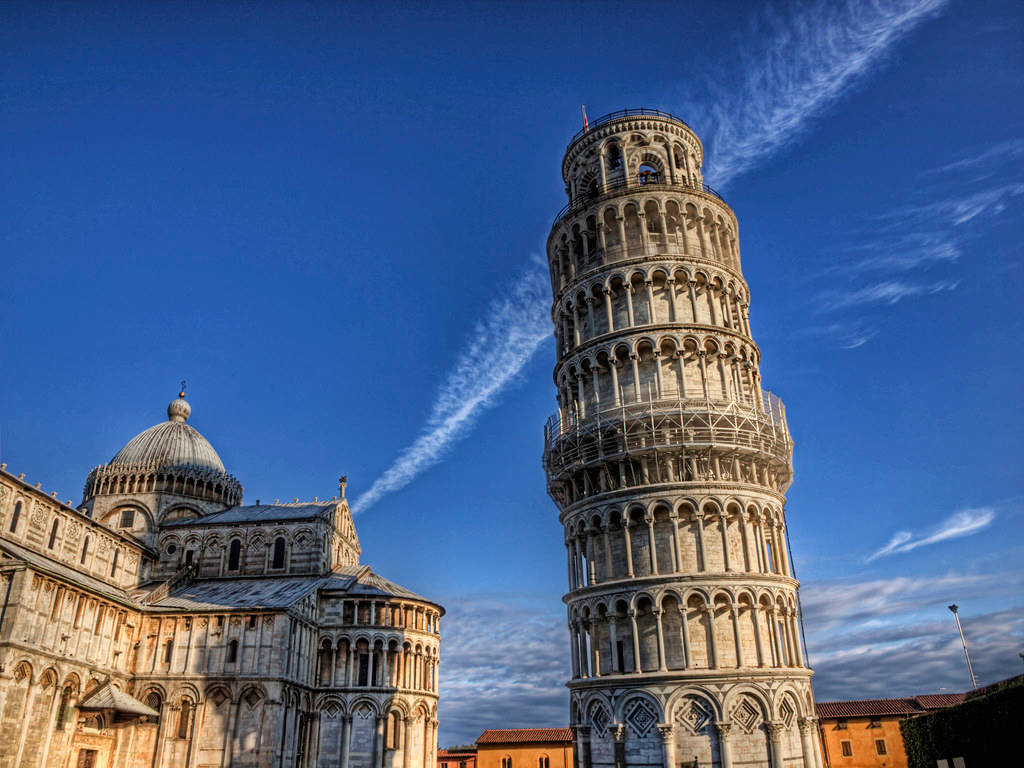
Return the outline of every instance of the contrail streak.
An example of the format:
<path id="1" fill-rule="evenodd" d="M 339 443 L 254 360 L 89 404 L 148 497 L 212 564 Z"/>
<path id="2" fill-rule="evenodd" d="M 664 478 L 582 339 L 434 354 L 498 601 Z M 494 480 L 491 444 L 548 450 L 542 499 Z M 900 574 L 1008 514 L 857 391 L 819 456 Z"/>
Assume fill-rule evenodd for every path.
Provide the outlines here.
<path id="1" fill-rule="evenodd" d="M 894 45 L 920 21 L 941 9 L 948 0 L 902 0 L 893 3 L 848 1 L 837 7 L 825 2 L 810 6 L 793 18 L 765 17 L 770 36 L 760 56 L 748 59 L 739 90 L 716 89 L 714 106 L 691 110 L 708 116 L 712 175 L 716 183 L 725 183 L 750 169 L 795 139 L 810 121 L 838 99 Z M 425 470 L 442 460 L 453 443 L 468 432 L 482 412 L 496 404 L 498 396 L 513 380 L 551 332 L 546 268 L 531 267 L 507 292 L 508 298 L 494 301 L 440 387 L 431 415 L 420 434 L 353 504 L 354 513 L 365 511 L 382 497 L 405 486 Z"/>
<path id="2" fill-rule="evenodd" d="M 695 110 L 710 127 L 708 143 L 710 162 L 705 175 L 715 184 L 724 185 L 792 143 L 809 127 L 810 123 L 864 78 L 904 36 L 926 19 L 936 15 L 948 4 L 948 0 L 897 0 L 893 2 L 850 0 L 843 2 L 817 2 L 788 17 L 769 12 L 763 16 L 756 32 L 757 41 L 750 46 L 738 87 L 712 86 L 712 107 Z"/>
<path id="3" fill-rule="evenodd" d="M 488 308 L 486 319 L 477 324 L 466 347 L 441 385 L 430 416 L 421 434 L 403 450 L 394 462 L 353 504 L 354 513 L 364 511 L 386 494 L 402 488 L 418 475 L 441 460 L 453 442 L 463 436 L 483 411 L 495 405 L 500 394 L 513 380 L 543 342 L 551 336 L 551 324 L 549 316 L 550 290 L 544 269 L 532 267 L 510 287 L 504 298 L 493 301 Z"/>

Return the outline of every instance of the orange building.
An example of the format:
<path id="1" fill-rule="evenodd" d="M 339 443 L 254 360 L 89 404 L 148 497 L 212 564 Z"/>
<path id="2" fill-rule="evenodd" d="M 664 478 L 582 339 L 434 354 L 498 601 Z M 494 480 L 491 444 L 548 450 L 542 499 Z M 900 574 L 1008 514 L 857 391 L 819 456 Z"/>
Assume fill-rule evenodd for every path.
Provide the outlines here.
<path id="1" fill-rule="evenodd" d="M 477 740 L 477 768 L 574 768 L 573 753 L 573 737 L 571 728 L 506 729 L 485 730 Z"/>
<path id="2" fill-rule="evenodd" d="M 440 749 L 437 753 L 437 768 L 476 768 L 477 752 L 476 748 L 451 748 L 449 749 Z"/>
<path id="3" fill-rule="evenodd" d="M 907 768 L 908 763 L 899 726 L 900 720 L 958 704 L 963 701 L 967 693 L 926 695 L 909 698 L 883 699 L 825 702 L 817 704 L 821 742 L 826 768 Z"/>

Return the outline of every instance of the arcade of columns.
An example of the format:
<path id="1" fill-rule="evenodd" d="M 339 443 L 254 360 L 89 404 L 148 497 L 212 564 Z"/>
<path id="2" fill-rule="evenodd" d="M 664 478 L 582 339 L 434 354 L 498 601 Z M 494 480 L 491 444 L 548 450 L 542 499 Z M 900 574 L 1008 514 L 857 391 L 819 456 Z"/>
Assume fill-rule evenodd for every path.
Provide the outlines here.
<path id="1" fill-rule="evenodd" d="M 559 507 L 569 558 L 567 603 L 573 676 L 569 683 L 577 762 L 582 767 L 664 764 L 779 766 L 796 759 L 806 768 L 819 768 L 810 677 L 800 640 L 798 590 L 787 552 L 783 494 L 792 480 L 792 445 L 781 400 L 760 388 L 760 352 L 750 334 L 748 289 L 741 273 L 735 214 L 701 179 L 702 146 L 685 122 L 663 113 L 640 110 L 612 114 L 594 122 L 571 141 L 562 166 L 570 203 L 555 222 L 548 244 L 558 358 L 554 372 L 559 409 L 546 425 L 544 458 L 550 495 Z"/>

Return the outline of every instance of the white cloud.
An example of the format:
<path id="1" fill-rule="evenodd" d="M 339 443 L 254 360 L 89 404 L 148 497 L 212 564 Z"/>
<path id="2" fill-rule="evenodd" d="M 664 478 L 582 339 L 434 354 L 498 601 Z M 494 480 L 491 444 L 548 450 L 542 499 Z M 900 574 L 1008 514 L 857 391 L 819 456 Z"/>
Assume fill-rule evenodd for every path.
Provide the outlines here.
<path id="1" fill-rule="evenodd" d="M 952 226 L 961 226 L 983 215 L 996 216 L 1007 209 L 1012 198 L 1024 194 L 1024 183 L 1013 182 L 968 194 L 964 192 L 924 205 L 906 209 L 904 214 L 943 221 Z"/>
<path id="2" fill-rule="evenodd" d="M 1024 139 L 1014 139 L 999 143 L 975 155 L 929 170 L 928 174 L 940 174 L 952 171 L 972 170 L 981 166 L 990 165 L 993 161 L 997 160 L 1001 163 L 1009 159 L 1024 156 Z"/>
<path id="3" fill-rule="evenodd" d="M 440 700 L 440 743 L 445 744 L 470 743 L 486 728 L 566 725 L 568 717 L 568 695 L 564 685 L 570 676 L 569 642 L 564 605 L 555 597 L 541 598 L 510 595 L 466 595 L 447 601 L 452 607 L 444 619 Z"/>
<path id="4" fill-rule="evenodd" d="M 867 558 L 868 562 L 880 557 L 908 552 L 921 547 L 974 534 L 989 526 L 996 517 L 996 511 L 989 507 L 960 510 L 945 520 L 933 531 L 925 535 L 916 536 L 909 531 L 900 531 L 894 534 L 888 543 Z"/>
<path id="5" fill-rule="evenodd" d="M 947 5 L 947 0 L 904 0 L 867 2 L 850 0 L 838 5 L 823 0 L 790 17 L 766 15 L 756 39 L 767 41 L 763 50 L 747 59 L 743 83 L 739 89 L 719 88 L 714 106 L 704 111 L 713 127 L 708 140 L 711 178 L 722 184 L 753 167 L 795 139 L 813 118 L 838 99 L 865 74 L 912 28 Z M 401 488 L 442 459 L 452 444 L 464 434 L 512 381 L 549 333 L 547 270 L 533 269 L 512 287 L 512 298 L 499 300 L 488 310 L 488 319 L 478 324 L 467 346 L 441 386 L 430 418 L 419 436 L 401 452 L 393 464 L 352 504 L 355 512 L 365 511 L 383 496 Z M 871 335 L 861 334 L 844 342 L 850 350 L 867 342 Z"/>
<path id="6" fill-rule="evenodd" d="M 840 291 L 831 291 L 820 294 L 821 307 L 829 312 L 864 304 L 895 304 L 906 298 L 934 294 L 955 289 L 959 285 L 959 281 L 946 280 L 927 283 L 917 283 L 905 281 L 891 280 L 844 292 Z"/>
<path id="7" fill-rule="evenodd" d="M 716 103 L 708 116 L 711 129 L 708 140 L 710 162 L 706 176 L 713 184 L 725 184 L 796 140 L 812 122 L 882 61 L 898 42 L 924 20 L 938 14 L 947 4 L 947 0 L 898 0 L 894 2 L 851 0 L 839 3 L 821 0 L 787 17 L 768 12 L 752 36 L 743 80 L 738 87 L 715 87 Z"/>
<path id="8" fill-rule="evenodd" d="M 386 494 L 401 489 L 422 472 L 441 461 L 452 444 L 470 429 L 482 412 L 496 404 L 498 396 L 515 378 L 528 360 L 551 333 L 551 323 L 548 314 L 550 288 L 543 269 L 532 266 L 501 297 L 491 303 L 483 320 L 479 322 L 440 387 L 430 416 L 420 435 L 402 451 L 393 463 L 352 505 L 355 514 L 364 511 Z"/>
<path id="9" fill-rule="evenodd" d="M 834 271 L 857 272 L 884 271 L 905 272 L 939 263 L 955 263 L 961 256 L 960 247 L 944 233 L 915 233 L 898 240 L 890 238 L 874 242 L 867 246 L 863 246 L 858 250 L 869 251 L 871 254 L 853 262 L 836 266 Z"/>

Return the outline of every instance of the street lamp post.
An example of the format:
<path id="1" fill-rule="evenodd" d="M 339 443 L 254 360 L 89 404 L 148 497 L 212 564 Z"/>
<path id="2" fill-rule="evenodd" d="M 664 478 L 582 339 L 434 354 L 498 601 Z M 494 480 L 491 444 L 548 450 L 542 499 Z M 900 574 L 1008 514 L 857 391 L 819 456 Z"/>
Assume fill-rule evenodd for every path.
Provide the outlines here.
<path id="1" fill-rule="evenodd" d="M 960 636 L 965 655 L 965 657 L 972 682 L 973 688 L 977 690 L 977 684 L 968 652 L 964 635 L 958 613 L 958 604 L 953 604 L 947 607 L 954 615 Z"/>

